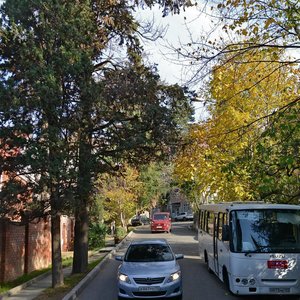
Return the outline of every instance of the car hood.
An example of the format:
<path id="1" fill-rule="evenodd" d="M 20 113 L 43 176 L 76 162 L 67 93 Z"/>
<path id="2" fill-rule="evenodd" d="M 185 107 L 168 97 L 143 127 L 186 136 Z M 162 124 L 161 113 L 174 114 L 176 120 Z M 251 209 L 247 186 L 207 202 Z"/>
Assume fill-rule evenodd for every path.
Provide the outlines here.
<path id="1" fill-rule="evenodd" d="M 169 261 L 165 262 L 147 262 L 143 263 L 137 262 L 123 262 L 119 269 L 120 272 L 129 275 L 139 276 L 143 275 L 152 276 L 150 275 L 157 276 L 166 276 L 179 270 L 180 269 L 179 264 L 175 261 Z"/>

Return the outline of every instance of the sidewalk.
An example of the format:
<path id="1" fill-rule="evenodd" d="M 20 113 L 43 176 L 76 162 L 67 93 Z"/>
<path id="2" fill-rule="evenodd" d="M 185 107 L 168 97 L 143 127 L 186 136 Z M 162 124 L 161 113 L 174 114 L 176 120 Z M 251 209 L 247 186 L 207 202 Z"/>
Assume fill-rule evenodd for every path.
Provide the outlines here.
<path id="1" fill-rule="evenodd" d="M 4 294 L 0 294 L 0 300 L 32 300 L 39 296 L 44 290 L 52 286 L 52 276 L 51 271 L 43 274 L 25 283 L 10 290 Z M 114 251 L 116 247 L 115 248 L 114 242 L 112 238 L 106 240 L 106 246 L 97 252 L 90 255 L 88 259 L 89 263 L 93 261 L 97 260 L 102 257 L 109 257 L 110 252 Z M 63 269 L 64 277 L 70 276 L 72 270 L 71 266 Z"/>

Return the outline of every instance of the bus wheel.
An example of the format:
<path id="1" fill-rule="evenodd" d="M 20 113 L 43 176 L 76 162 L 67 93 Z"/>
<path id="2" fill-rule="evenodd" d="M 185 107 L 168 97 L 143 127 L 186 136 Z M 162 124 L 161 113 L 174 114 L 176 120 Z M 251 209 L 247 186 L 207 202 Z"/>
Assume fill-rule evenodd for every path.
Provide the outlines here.
<path id="1" fill-rule="evenodd" d="M 230 286 L 228 273 L 226 269 L 227 268 L 223 268 L 223 280 L 226 287 L 230 294 L 232 294 Z"/>

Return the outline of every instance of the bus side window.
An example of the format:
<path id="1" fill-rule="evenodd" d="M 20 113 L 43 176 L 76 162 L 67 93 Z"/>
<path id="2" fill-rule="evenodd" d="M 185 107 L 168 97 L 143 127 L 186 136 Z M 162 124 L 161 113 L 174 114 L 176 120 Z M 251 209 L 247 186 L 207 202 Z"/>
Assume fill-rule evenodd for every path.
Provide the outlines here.
<path id="1" fill-rule="evenodd" d="M 205 232 L 208 232 L 208 222 L 209 212 L 207 211 L 205 211 L 205 215 L 203 216 L 205 216 L 204 221 L 204 228 L 203 228 Z"/>
<path id="2" fill-rule="evenodd" d="M 224 225 L 228 225 L 228 213 L 224 213 L 223 216 L 223 223 Z"/>
<path id="3" fill-rule="evenodd" d="M 218 216 L 218 239 L 221 240 L 222 240 L 222 231 L 224 223 L 224 213 L 219 213 Z"/>
<path id="4" fill-rule="evenodd" d="M 230 225 L 231 229 L 232 237 L 231 251 L 236 252 L 238 251 L 238 239 L 237 228 L 236 224 L 237 224 L 236 212 L 231 212 L 231 216 Z"/>
<path id="5" fill-rule="evenodd" d="M 214 231 L 213 233 L 214 227 L 214 214 L 213 212 L 209 212 L 208 215 L 208 234 L 213 235 Z"/>
<path id="6" fill-rule="evenodd" d="M 202 210 L 200 211 L 199 212 L 199 228 L 202 230 L 204 230 L 204 211 Z"/>

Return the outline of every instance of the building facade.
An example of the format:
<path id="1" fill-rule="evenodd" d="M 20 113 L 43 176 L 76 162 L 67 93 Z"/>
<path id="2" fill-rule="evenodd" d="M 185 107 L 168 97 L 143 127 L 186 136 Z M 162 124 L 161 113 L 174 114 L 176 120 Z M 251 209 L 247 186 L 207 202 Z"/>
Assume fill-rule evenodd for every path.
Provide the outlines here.
<path id="1" fill-rule="evenodd" d="M 170 192 L 169 196 L 168 207 L 168 211 L 172 212 L 171 213 L 171 216 L 174 217 L 180 213 L 184 212 L 188 212 L 192 213 L 192 208 L 189 202 L 188 201 L 187 197 L 183 194 L 179 188 L 173 188 Z"/>

